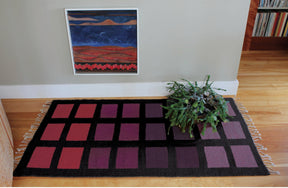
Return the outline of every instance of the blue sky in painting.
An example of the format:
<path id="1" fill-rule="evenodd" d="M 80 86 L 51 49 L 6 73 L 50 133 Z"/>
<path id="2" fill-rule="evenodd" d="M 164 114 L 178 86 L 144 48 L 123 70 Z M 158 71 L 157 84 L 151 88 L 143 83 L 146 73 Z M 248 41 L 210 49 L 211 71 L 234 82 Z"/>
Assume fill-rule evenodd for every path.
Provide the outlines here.
<path id="1" fill-rule="evenodd" d="M 111 11 L 99 11 L 68 11 L 69 20 L 71 37 L 72 41 L 72 46 L 119 46 L 126 47 L 130 46 L 137 47 L 137 25 L 89 25 L 90 24 L 96 24 L 110 20 L 116 23 L 125 23 L 130 21 L 137 20 L 136 10 L 127 10 L 123 11 L 119 10 Z M 79 25 L 83 23 L 85 25 Z"/>

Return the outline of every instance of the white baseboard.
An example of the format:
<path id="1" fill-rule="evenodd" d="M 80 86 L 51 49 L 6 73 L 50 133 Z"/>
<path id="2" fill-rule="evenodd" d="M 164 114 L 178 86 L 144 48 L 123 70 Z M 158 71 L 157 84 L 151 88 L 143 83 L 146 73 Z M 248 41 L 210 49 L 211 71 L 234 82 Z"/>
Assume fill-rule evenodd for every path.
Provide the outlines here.
<path id="1" fill-rule="evenodd" d="M 88 84 L 72 84 L 38 85 L 0 85 L 0 98 L 54 98 L 91 97 L 135 97 L 158 96 L 166 96 L 168 93 L 166 86 L 167 82 L 138 82 L 136 83 L 122 83 Z M 226 89 L 228 91 L 220 91 L 219 94 L 224 95 L 236 95 L 239 83 L 238 80 L 233 81 L 215 81 L 213 87 Z M 203 82 L 197 82 L 200 84 Z"/>

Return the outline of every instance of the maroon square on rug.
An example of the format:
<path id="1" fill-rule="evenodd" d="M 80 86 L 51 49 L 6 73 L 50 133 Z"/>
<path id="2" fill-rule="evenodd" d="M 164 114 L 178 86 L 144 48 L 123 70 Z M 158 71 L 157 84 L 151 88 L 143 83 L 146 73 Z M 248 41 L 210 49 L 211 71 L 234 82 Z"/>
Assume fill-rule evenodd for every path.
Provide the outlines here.
<path id="1" fill-rule="evenodd" d="M 19 164 L 14 172 L 14 176 L 91 177 L 167 176 L 243 176 L 268 175 L 269 173 L 257 151 L 245 121 L 231 98 L 227 98 L 230 121 L 226 123 L 220 122 L 215 134 L 209 126 L 204 135 L 199 134 L 204 126 L 200 124 L 193 129 L 194 138 L 190 138 L 189 134 L 181 132 L 179 128 L 173 126 L 168 135 L 169 121 L 163 117 L 166 111 L 160 105 L 166 105 L 166 100 L 68 100 L 54 100 L 25 152 Z"/>

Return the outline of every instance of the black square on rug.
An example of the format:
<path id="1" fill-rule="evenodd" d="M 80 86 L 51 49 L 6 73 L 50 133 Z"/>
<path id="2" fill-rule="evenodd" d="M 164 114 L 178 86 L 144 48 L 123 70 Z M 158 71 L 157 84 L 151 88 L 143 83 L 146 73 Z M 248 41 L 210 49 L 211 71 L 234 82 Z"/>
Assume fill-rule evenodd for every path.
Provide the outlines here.
<path id="1" fill-rule="evenodd" d="M 217 128 L 218 132 L 212 132 L 212 128 L 207 128 L 204 136 L 200 134 L 202 127 L 200 123 L 193 131 L 194 138 L 190 139 L 189 134 L 182 133 L 179 128 L 173 127 L 167 135 L 170 121 L 164 118 L 165 111 L 160 105 L 166 105 L 166 99 L 139 100 L 54 100 L 14 172 L 14 176 L 91 177 L 121 177 L 144 176 L 167 176 L 171 177 L 182 176 L 225 176 L 270 175 L 255 146 L 246 124 L 233 99 L 227 98 L 229 113 L 231 117 L 227 123 L 221 122 Z"/>

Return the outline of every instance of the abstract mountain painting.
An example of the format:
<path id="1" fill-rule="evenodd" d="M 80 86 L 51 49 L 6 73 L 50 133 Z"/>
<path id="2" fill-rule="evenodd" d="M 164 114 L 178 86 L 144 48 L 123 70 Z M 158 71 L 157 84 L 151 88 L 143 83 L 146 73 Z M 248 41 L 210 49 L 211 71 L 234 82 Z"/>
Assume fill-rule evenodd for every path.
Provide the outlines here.
<path id="1" fill-rule="evenodd" d="M 137 14 L 137 9 L 110 9 L 84 10 L 66 9 L 66 16 L 71 52 L 74 71 L 75 74 L 138 74 L 138 54 L 137 47 L 138 43 Z"/>

